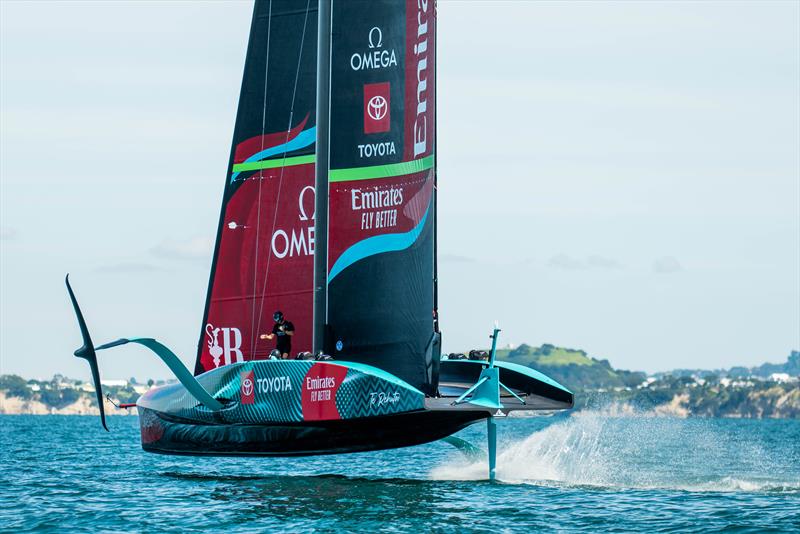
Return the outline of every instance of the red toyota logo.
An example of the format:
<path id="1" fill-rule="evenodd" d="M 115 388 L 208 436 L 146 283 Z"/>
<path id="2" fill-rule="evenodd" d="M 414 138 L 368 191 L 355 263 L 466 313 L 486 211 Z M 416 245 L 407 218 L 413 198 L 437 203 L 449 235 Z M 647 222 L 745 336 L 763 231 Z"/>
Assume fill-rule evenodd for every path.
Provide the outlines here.
<path id="1" fill-rule="evenodd" d="M 365 84 L 363 88 L 364 94 L 364 133 L 368 134 L 388 132 L 391 130 L 391 115 L 390 82 L 382 82 L 384 83 Z"/>
<path id="2" fill-rule="evenodd" d="M 255 398 L 255 384 L 254 371 L 240 373 L 240 380 L 241 384 L 240 389 L 240 398 L 242 404 L 254 404 Z"/>
<path id="3" fill-rule="evenodd" d="M 377 96 L 372 97 L 368 103 L 368 107 L 367 111 L 369 115 L 373 120 L 378 121 L 382 119 L 386 115 L 388 107 L 387 103 L 385 98 L 379 95 L 375 95 Z"/>

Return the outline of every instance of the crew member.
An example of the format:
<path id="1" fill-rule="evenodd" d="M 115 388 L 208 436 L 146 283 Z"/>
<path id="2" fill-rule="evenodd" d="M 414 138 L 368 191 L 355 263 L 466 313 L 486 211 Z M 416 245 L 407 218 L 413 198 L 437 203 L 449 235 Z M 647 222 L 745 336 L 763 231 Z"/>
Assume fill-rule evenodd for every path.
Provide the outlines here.
<path id="1" fill-rule="evenodd" d="M 294 334 L 294 325 L 289 321 L 285 319 L 281 311 L 276 311 L 273 316 L 275 323 L 270 334 L 264 334 L 260 335 L 260 339 L 276 339 L 276 349 L 281 353 L 281 359 L 288 359 L 291 351 L 291 338 Z"/>

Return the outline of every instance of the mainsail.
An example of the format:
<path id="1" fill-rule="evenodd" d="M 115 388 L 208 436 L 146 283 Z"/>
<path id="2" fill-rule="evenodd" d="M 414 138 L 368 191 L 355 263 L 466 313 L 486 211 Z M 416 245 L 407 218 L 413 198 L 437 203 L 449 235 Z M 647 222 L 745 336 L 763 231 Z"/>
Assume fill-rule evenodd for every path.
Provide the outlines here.
<path id="1" fill-rule="evenodd" d="M 429 394 L 436 393 L 440 344 L 436 305 L 435 39 L 436 19 L 434 0 L 322 0 L 326 20 L 318 20 L 318 1 L 257 0 L 251 31 L 196 368 L 198 374 L 222 365 L 267 357 L 274 342 L 259 339 L 259 335 L 270 331 L 272 312 L 279 309 L 296 325 L 291 352 L 322 350 L 339 360 L 367 363 L 393 374 Z"/>
<path id="2" fill-rule="evenodd" d="M 314 170 L 316 124 L 317 0 L 268 0 L 255 3 L 229 165 L 227 169 L 221 213 L 195 370 L 195 375 L 229 363 L 266 358 L 275 342 L 259 339 L 259 334 L 271 332 L 273 311 L 280 309 L 297 328 L 292 343 L 292 351 L 310 351 L 312 343 L 314 224 Z"/>
<path id="3" fill-rule="evenodd" d="M 435 393 L 440 344 L 436 316 L 435 222 L 435 50 L 436 18 L 434 0 L 333 1 L 331 6 L 329 153 L 327 187 L 329 199 L 327 229 L 327 308 L 315 312 L 326 321 L 325 350 L 338 359 L 370 364 L 393 373 L 426 393 Z"/>

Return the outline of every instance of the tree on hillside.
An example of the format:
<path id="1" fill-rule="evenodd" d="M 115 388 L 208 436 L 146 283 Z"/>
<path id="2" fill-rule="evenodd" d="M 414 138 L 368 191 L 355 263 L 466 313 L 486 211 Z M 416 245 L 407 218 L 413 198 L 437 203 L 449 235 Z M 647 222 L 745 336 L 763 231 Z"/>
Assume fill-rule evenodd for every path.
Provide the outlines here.
<path id="1" fill-rule="evenodd" d="M 528 345 L 523 343 L 516 348 L 510 351 L 509 354 L 510 357 L 516 357 L 528 355 L 531 351 L 531 347 Z"/>
<path id="2" fill-rule="evenodd" d="M 28 388 L 26 380 L 19 376 L 15 375 L 2 375 L 0 378 L 0 391 L 4 391 L 8 397 L 16 397 L 24 399 L 28 399 L 32 397 L 32 391 Z"/>

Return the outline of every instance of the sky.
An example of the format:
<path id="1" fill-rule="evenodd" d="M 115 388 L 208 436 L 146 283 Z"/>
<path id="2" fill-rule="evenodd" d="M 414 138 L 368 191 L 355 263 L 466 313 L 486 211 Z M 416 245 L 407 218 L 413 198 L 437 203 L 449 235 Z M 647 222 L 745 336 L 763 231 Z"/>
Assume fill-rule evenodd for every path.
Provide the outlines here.
<path id="1" fill-rule="evenodd" d="M 503 330 L 499 343 L 552 344 L 582 349 L 621 368 L 651 371 L 690 367 L 714 368 L 782 361 L 800 346 L 800 2 L 723 3 L 439 1 L 438 121 L 440 312 L 445 352 L 486 346 L 495 319 Z M 71 355 L 81 340 L 62 280 L 68 271 L 96 342 L 136 336 L 161 339 L 193 367 L 253 5 L 249 2 L 62 2 L 0 0 L 0 372 L 45 379 L 55 373 L 88 379 L 88 366 Z M 167 378 L 169 371 L 143 348 L 125 347 L 102 354 L 101 367 L 106 378 Z"/>

